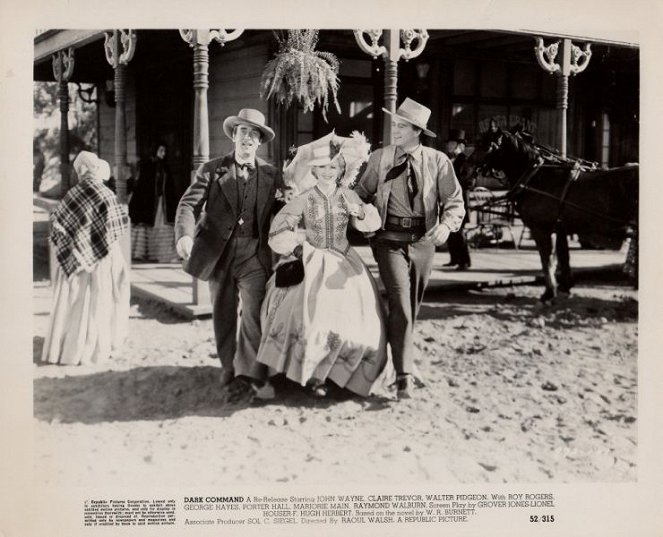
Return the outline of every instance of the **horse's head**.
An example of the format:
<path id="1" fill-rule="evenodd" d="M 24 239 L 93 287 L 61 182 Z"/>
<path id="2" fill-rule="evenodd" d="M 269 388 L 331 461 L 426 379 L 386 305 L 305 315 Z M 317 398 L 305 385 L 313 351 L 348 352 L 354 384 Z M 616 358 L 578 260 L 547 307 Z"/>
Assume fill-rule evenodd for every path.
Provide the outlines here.
<path id="1" fill-rule="evenodd" d="M 501 180 L 504 178 L 504 173 L 500 171 L 499 158 L 500 151 L 504 140 L 504 132 L 498 128 L 497 132 L 490 132 L 478 140 L 472 153 L 468 158 L 463 161 L 458 171 L 459 180 L 463 183 L 470 185 L 476 184 L 477 179 L 480 175 L 485 176 L 491 176 Z"/>
<path id="2" fill-rule="evenodd" d="M 479 142 L 472 156 L 475 176 L 479 174 L 493 176 L 510 186 L 514 184 L 529 166 L 538 159 L 538 154 L 533 144 L 533 137 L 529 134 L 516 127 L 510 131 L 499 129 L 495 132 L 487 133 Z"/>

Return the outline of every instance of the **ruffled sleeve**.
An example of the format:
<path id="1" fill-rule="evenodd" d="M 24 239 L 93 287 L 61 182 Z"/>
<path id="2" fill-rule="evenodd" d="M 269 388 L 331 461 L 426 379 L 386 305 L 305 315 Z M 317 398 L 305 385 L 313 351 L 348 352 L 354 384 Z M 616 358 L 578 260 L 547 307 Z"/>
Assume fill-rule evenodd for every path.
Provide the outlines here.
<path id="1" fill-rule="evenodd" d="M 297 197 L 284 206 L 274 218 L 271 224 L 268 243 L 271 249 L 276 253 L 282 255 L 290 255 L 296 247 L 304 241 L 305 233 L 303 230 L 298 230 L 297 227 L 302 217 L 307 197 L 302 195 Z"/>
<path id="2" fill-rule="evenodd" d="M 350 222 L 353 227 L 359 231 L 365 233 L 373 232 L 380 229 L 382 223 L 378 212 L 375 206 L 371 204 L 365 204 L 353 190 L 346 189 L 344 193 L 348 202 L 360 205 L 364 212 L 364 218 L 360 219 L 356 217 L 351 217 Z"/>

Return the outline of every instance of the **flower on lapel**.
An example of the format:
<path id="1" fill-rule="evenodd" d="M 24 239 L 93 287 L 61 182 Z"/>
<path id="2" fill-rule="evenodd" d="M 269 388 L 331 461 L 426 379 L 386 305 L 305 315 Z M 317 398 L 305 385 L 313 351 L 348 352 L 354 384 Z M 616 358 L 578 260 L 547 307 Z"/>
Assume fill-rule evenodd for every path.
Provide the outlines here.
<path id="1" fill-rule="evenodd" d="M 215 169 L 215 179 L 217 179 L 221 177 L 229 172 L 229 168 L 225 166 L 220 166 Z"/>

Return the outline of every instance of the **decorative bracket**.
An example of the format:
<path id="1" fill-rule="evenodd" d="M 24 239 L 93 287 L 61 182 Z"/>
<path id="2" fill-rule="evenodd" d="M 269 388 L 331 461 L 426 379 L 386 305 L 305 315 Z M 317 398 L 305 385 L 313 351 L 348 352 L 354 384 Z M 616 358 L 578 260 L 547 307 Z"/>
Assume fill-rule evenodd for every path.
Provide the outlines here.
<path id="1" fill-rule="evenodd" d="M 402 58 L 406 61 L 419 56 L 423 52 L 429 37 L 427 30 L 416 30 L 408 29 L 406 30 L 401 30 L 401 40 L 403 41 L 404 47 L 399 49 L 399 59 Z M 413 41 L 418 41 L 415 49 L 410 48 Z"/>
<path id="2" fill-rule="evenodd" d="M 584 50 L 573 44 L 570 39 L 564 39 L 563 43 L 559 41 L 544 47 L 543 39 L 537 36 L 536 40 L 535 53 L 537 61 L 542 68 L 551 74 L 558 73 L 564 76 L 575 75 L 585 70 L 591 58 L 592 53 L 590 43 L 586 44 Z M 555 62 L 559 49 L 560 43 L 562 43 L 562 60 L 561 64 Z"/>
<path id="3" fill-rule="evenodd" d="M 179 29 L 180 35 L 184 41 L 188 43 L 192 48 L 196 45 L 209 45 L 210 42 L 214 40 L 218 42 L 222 47 L 227 42 L 237 39 L 244 31 L 244 29 L 235 29 L 230 31 L 223 29 Z"/>
<path id="4" fill-rule="evenodd" d="M 126 65 L 130 62 L 134 55 L 136 47 L 137 37 L 134 30 L 127 30 L 119 29 L 105 33 L 105 39 L 104 46 L 107 62 L 115 69 L 119 65 Z"/>
<path id="5" fill-rule="evenodd" d="M 378 41 L 382 35 L 382 30 L 374 30 L 354 30 L 353 32 L 357 43 L 362 51 L 370 55 L 376 60 L 379 56 L 386 57 L 388 54 L 387 48 L 383 45 L 378 45 Z M 371 43 L 370 46 L 366 41 L 364 34 L 367 34 L 370 39 Z"/>
<path id="6" fill-rule="evenodd" d="M 68 82 L 72 76 L 75 62 L 73 48 L 70 47 L 66 52 L 61 50 L 52 55 L 52 63 L 54 76 L 57 82 Z"/>
<path id="7" fill-rule="evenodd" d="M 551 74 L 561 71 L 561 66 L 554 62 L 558 53 L 560 42 L 560 40 L 547 46 L 544 46 L 543 39 L 537 36 L 536 41 L 537 44 L 534 49 L 537 61 L 544 70 Z"/>
<path id="8" fill-rule="evenodd" d="M 577 45 L 572 45 L 571 61 L 570 68 L 570 74 L 573 75 L 577 74 L 585 70 L 592 56 L 591 47 L 590 43 L 585 44 L 585 51 L 581 50 Z"/>
<path id="9" fill-rule="evenodd" d="M 368 30 L 362 29 L 353 31 L 356 41 L 362 51 L 370 55 L 375 59 L 379 56 L 396 61 L 403 59 L 407 61 L 420 55 L 423 51 L 427 42 L 429 35 L 426 30 L 418 30 L 410 29 L 400 30 L 400 38 L 404 46 L 391 51 L 383 45 L 377 43 L 382 36 L 383 30 Z M 411 44 L 416 41 L 416 47 L 412 50 Z M 370 40 L 370 45 L 366 39 L 366 35 Z M 394 33 L 399 32 L 394 29 Z"/>

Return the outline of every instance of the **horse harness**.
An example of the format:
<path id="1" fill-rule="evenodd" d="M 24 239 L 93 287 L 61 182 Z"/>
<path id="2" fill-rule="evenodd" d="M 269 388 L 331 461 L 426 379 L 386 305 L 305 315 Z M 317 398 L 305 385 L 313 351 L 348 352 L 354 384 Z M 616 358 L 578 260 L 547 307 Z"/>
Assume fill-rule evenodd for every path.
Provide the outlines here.
<path id="1" fill-rule="evenodd" d="M 567 200 L 566 198 L 571 186 L 579 177 L 582 172 L 589 172 L 596 171 L 596 164 L 574 159 L 564 159 L 554 154 L 554 160 L 550 163 L 546 163 L 546 159 L 541 156 L 539 156 L 529 169 L 527 169 L 515 184 L 503 197 L 514 202 L 516 197 L 525 191 L 529 191 L 555 200 L 559 202 L 556 223 L 558 226 L 562 224 L 562 211 L 565 205 L 599 218 L 621 224 L 625 224 L 637 227 L 637 223 L 629 222 L 615 218 L 582 206 Z M 572 162 L 573 164 L 569 170 L 569 173 L 561 194 L 559 197 L 529 185 L 529 183 L 542 167 L 546 166 L 553 167 L 561 166 Z"/>

